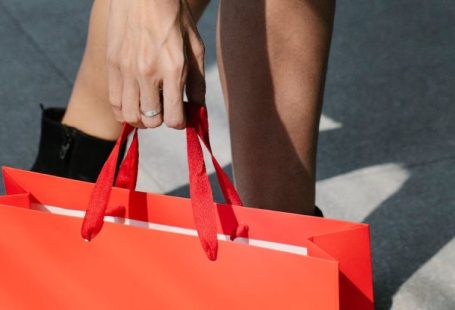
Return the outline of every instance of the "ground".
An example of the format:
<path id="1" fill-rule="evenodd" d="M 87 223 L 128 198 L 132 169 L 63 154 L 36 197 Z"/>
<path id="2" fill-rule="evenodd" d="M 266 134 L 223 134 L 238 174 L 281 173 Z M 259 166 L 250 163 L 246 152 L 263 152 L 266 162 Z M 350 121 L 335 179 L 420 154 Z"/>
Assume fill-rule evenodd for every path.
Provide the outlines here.
<path id="1" fill-rule="evenodd" d="M 450 1 L 383 0 L 379 1 L 339 0 L 329 66 L 318 154 L 317 201 L 328 217 L 371 223 L 375 291 L 377 309 L 453 309 L 455 304 L 455 240 L 455 89 L 455 32 L 452 27 L 455 16 L 455 3 Z M 0 164 L 24 168 L 30 167 L 36 155 L 39 136 L 40 102 L 48 106 L 64 106 L 68 99 L 85 43 L 86 28 L 91 1 L 33 0 L 0 0 L 0 146 Z M 141 133 L 141 157 L 139 189 L 185 196 L 188 192 L 183 133 L 163 128 Z M 230 172 L 230 156 L 227 125 L 214 52 L 214 30 L 217 2 L 213 0 L 199 26 L 207 48 L 208 105 L 214 150 L 224 167 Z"/>

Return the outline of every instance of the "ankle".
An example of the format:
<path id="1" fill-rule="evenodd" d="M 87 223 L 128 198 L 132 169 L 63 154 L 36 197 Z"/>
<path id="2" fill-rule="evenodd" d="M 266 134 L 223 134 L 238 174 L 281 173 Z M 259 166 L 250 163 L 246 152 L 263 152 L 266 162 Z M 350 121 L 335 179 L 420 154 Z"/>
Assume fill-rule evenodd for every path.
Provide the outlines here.
<path id="1" fill-rule="evenodd" d="M 80 107 L 82 106 L 69 105 L 62 120 L 62 124 L 68 126 L 73 127 L 83 132 L 88 135 L 105 140 L 114 141 L 119 137 L 121 131 L 122 125 L 113 118 L 112 111 L 94 106 L 88 106 Z"/>

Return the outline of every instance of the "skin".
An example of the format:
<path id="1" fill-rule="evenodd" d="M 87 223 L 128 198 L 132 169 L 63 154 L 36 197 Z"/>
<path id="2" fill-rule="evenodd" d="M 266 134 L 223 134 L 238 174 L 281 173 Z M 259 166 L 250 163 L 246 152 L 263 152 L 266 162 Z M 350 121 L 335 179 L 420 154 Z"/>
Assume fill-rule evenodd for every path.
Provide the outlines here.
<path id="1" fill-rule="evenodd" d="M 314 213 L 316 148 L 324 82 L 331 36 L 335 0 L 258 0 L 254 1 L 234 0 L 221 0 L 218 15 L 217 40 L 217 56 L 224 97 L 228 112 L 232 144 L 233 170 L 237 188 L 245 204 L 261 208 L 308 214 Z M 116 0 L 96 0 L 93 6 L 86 49 L 66 115 L 63 122 L 99 137 L 114 140 L 119 134 L 121 120 L 140 128 L 155 128 L 163 123 L 172 128 L 181 129 L 185 127 L 182 98 L 185 90 L 189 101 L 203 102 L 205 97 L 204 64 L 204 46 L 195 25 L 209 1 L 153 0 L 130 1 Z M 161 109 L 162 113 L 152 118 L 141 115 L 141 111 Z"/>
<path id="2" fill-rule="evenodd" d="M 185 129 L 185 118 L 183 106 L 183 95 L 185 84 L 189 84 L 187 94 L 190 101 L 201 101 L 205 98 L 204 62 L 204 47 L 193 21 L 190 10 L 184 1 L 178 0 L 139 0 L 135 1 L 111 0 L 111 4 L 108 25 L 108 39 L 107 46 L 109 97 L 117 121 L 125 121 L 136 127 L 145 128 L 152 128 L 160 126 L 163 121 L 169 127 L 177 129 Z M 141 115 L 141 111 L 160 110 L 164 112 L 154 117 L 148 117 Z M 164 94 L 161 108 L 160 88 Z"/>
<path id="3" fill-rule="evenodd" d="M 78 72 L 70 99 L 62 123 L 71 126 L 75 127 L 91 135 L 108 140 L 116 140 L 120 133 L 122 126 L 115 118 L 108 97 L 107 68 L 106 56 L 107 54 L 107 41 L 106 28 L 109 12 L 109 6 L 110 0 L 96 0 L 93 4 L 90 20 L 87 41 L 82 61 Z"/>
<path id="4" fill-rule="evenodd" d="M 184 2 L 173 0 L 150 0 L 134 1 L 112 0 L 95 0 L 92 9 L 86 47 L 67 109 L 62 123 L 79 129 L 94 136 L 108 140 L 116 140 L 121 130 L 121 122 L 126 121 L 140 128 L 159 126 L 163 121 L 170 127 L 180 129 L 185 127 L 182 105 L 182 85 L 187 83 L 187 98 L 196 101 L 203 101 L 205 96 L 205 86 L 203 60 L 204 54 L 204 46 L 195 27 L 195 23 L 200 17 L 209 1 L 205 0 L 191 0 Z M 140 98 L 145 105 L 144 110 L 160 108 L 153 104 L 160 102 L 158 92 L 166 77 L 168 81 L 163 89 L 165 96 L 163 113 L 153 118 L 142 118 L 140 111 Z M 140 12 L 155 12 L 159 16 L 164 15 L 168 18 L 154 18 L 160 22 L 153 28 L 151 21 L 155 16 Z M 166 6 L 166 13 L 149 8 L 163 7 L 163 2 Z M 152 41 L 149 33 L 157 33 L 160 35 Z M 187 47 L 183 53 L 183 43 L 185 39 Z M 128 19 L 134 21 L 128 24 L 124 21 Z M 156 63 L 161 64 L 156 71 Z M 168 29 L 164 33 L 161 28 Z M 180 23 L 184 32 L 179 28 Z"/>
<path id="5" fill-rule="evenodd" d="M 232 0 L 221 0 L 217 33 L 217 55 L 225 102 L 228 110 L 232 147 L 233 169 L 237 188 L 244 204 L 263 208 L 298 213 L 310 214 L 314 213 L 317 136 L 322 103 L 323 88 L 331 35 L 335 2 L 330 0 L 258 0 L 254 1 Z"/>

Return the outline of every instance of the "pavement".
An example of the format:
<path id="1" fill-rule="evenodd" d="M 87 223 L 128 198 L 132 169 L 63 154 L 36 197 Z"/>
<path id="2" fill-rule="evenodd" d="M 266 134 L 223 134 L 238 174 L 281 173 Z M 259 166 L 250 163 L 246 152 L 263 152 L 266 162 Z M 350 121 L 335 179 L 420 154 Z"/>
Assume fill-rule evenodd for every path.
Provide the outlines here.
<path id="1" fill-rule="evenodd" d="M 318 154 L 317 202 L 328 217 L 369 223 L 371 227 L 376 309 L 455 309 L 455 121 L 455 32 L 452 27 L 455 16 L 455 2 L 445 0 L 425 1 L 395 0 L 370 1 L 354 0 L 339 0 L 329 65 Z M 0 164 L 24 168 L 30 168 L 36 155 L 39 136 L 39 102 L 54 106 L 66 106 L 82 54 L 91 1 L 33 0 L 0 0 L 0 147 Z M 184 134 L 161 127 L 157 130 L 141 132 L 141 160 L 138 186 L 140 190 L 186 196 L 188 191 L 184 144 Z M 206 64 L 208 87 L 207 97 L 214 151 L 225 168 L 230 172 L 229 136 L 214 52 L 214 37 L 217 1 L 213 1 L 198 26 L 207 46 Z"/>

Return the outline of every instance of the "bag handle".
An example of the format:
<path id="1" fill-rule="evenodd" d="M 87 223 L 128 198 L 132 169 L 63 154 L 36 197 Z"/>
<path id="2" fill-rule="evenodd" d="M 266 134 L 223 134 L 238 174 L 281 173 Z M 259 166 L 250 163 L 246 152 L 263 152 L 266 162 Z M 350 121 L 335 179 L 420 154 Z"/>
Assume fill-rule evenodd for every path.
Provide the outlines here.
<path id="1" fill-rule="evenodd" d="M 211 156 L 211 160 L 216 172 L 218 182 L 219 182 L 222 193 L 226 203 L 241 206 L 243 205 L 239 196 L 234 186 L 215 157 L 212 151 L 209 136 L 209 132 L 207 110 L 205 107 L 200 108 L 193 104 L 192 107 L 187 108 L 188 117 L 191 127 L 196 129 L 197 134 L 205 145 Z M 125 158 L 122 163 L 117 176 L 116 185 L 115 186 L 134 190 L 137 181 L 138 155 L 138 145 L 137 132 L 136 130 L 131 145 Z M 134 130 L 132 127 L 128 130 Z"/>
<path id="2" fill-rule="evenodd" d="M 224 171 L 212 152 L 209 136 L 208 118 L 207 109 L 203 106 L 197 106 L 193 104 L 188 106 L 187 111 L 189 122 L 189 127 L 196 129 L 197 134 L 202 141 L 209 152 L 211 156 L 211 160 L 216 172 L 217 178 L 220 185 L 221 190 L 226 203 L 236 205 L 243 206 L 239 196 L 234 186 L 227 175 Z"/>
<path id="3" fill-rule="evenodd" d="M 218 247 L 215 204 L 213 200 L 213 195 L 205 165 L 200 139 L 202 140 L 210 154 L 224 198 L 228 204 L 242 205 L 238 193 L 219 163 L 214 156 L 210 144 L 208 128 L 208 120 L 206 107 L 201 105 L 185 103 L 187 116 L 187 123 L 186 132 L 189 173 L 190 193 L 195 224 L 201 244 L 209 259 L 215 260 Z M 94 238 L 100 231 L 103 224 L 104 215 L 106 215 L 108 202 L 115 176 L 115 170 L 120 148 L 126 141 L 129 134 L 134 131 L 133 139 L 127 154 L 120 167 L 116 182 L 116 186 L 134 190 L 137 178 L 138 156 L 138 141 L 137 130 L 125 123 L 121 134 L 114 148 L 102 169 L 94 187 L 84 219 L 81 232 L 84 239 L 88 241 Z M 229 216 L 229 220 L 234 226 L 234 230 L 230 232 L 231 239 L 241 236 L 245 236 L 249 227 L 238 222 L 231 208 L 225 215 Z"/>

